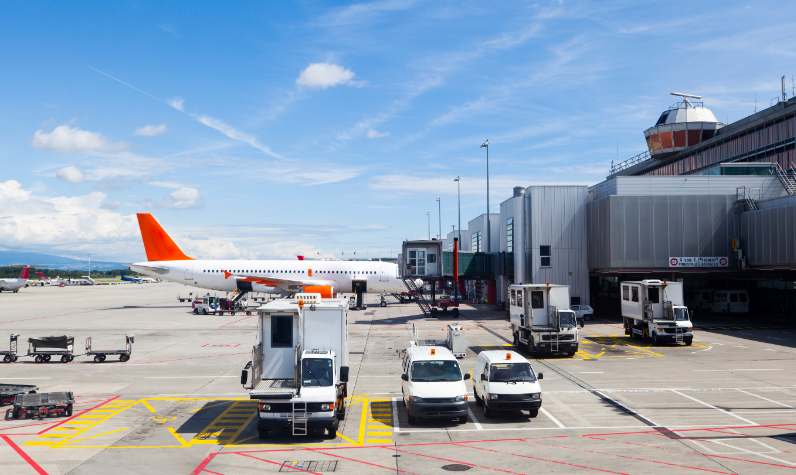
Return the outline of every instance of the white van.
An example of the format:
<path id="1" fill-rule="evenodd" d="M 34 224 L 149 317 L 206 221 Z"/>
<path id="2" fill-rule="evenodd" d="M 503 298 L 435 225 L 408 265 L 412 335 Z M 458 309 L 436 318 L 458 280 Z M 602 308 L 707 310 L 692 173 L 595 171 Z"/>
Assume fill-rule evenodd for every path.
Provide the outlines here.
<path id="1" fill-rule="evenodd" d="M 434 418 L 457 419 L 461 422 L 466 422 L 468 413 L 467 403 L 469 399 L 464 381 L 470 378 L 469 374 L 463 375 L 457 360 L 450 350 L 441 346 L 420 346 L 412 344 L 404 351 L 402 378 L 402 389 L 403 399 L 407 412 L 409 423 L 414 424 L 419 419 Z"/>
<path id="2" fill-rule="evenodd" d="M 714 313 L 749 313 L 749 298 L 746 290 L 716 290 L 713 294 L 713 300 L 711 310 Z"/>
<path id="3" fill-rule="evenodd" d="M 542 403 L 541 388 L 538 380 L 544 379 L 542 373 L 536 375 L 527 359 L 515 351 L 492 350 L 479 352 L 476 362 L 474 373 L 474 395 L 477 404 L 482 405 L 484 409 L 484 414 L 488 417 L 501 410 L 528 411 L 531 417 L 536 417 Z"/>

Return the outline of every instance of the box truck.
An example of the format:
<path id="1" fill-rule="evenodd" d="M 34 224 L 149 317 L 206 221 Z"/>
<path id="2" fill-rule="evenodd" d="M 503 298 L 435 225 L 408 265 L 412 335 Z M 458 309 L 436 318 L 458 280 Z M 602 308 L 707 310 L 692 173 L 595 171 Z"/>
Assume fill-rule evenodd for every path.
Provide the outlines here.
<path id="1" fill-rule="evenodd" d="M 258 320 L 256 342 L 252 350 L 252 358 L 243 369 L 240 382 L 249 392 L 250 398 L 258 401 L 257 427 L 260 438 L 266 438 L 275 430 L 286 429 L 293 435 L 324 435 L 334 439 L 340 421 L 344 418 L 348 376 L 347 320 L 348 302 L 342 299 L 322 299 L 320 294 L 296 294 L 294 298 L 274 300 L 258 308 Z"/>
<path id="2" fill-rule="evenodd" d="M 541 284 L 514 284 L 509 287 L 509 307 L 511 327 L 513 335 L 513 343 L 516 348 L 524 347 L 531 353 L 561 353 L 571 356 L 577 352 L 579 343 L 579 332 L 576 314 L 570 308 L 569 285 Z"/>
<path id="3" fill-rule="evenodd" d="M 620 286 L 621 309 L 624 323 L 625 334 L 650 339 L 655 343 L 666 341 L 691 345 L 693 338 L 693 325 L 690 319 L 688 308 L 684 304 L 682 283 L 653 279 L 622 282 Z"/>

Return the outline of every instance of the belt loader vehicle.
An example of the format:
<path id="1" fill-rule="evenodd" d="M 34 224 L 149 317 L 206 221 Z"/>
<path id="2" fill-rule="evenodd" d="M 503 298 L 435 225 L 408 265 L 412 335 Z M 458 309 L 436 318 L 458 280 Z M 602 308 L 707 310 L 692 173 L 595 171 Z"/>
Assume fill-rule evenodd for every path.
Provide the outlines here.
<path id="1" fill-rule="evenodd" d="M 516 348 L 525 347 L 530 354 L 543 353 L 573 355 L 577 352 L 579 344 L 579 329 L 575 312 L 569 308 L 570 303 L 569 286 L 550 284 L 514 284 L 509 287 L 509 307 L 511 327 L 513 335 L 513 343 Z"/>
<path id="2" fill-rule="evenodd" d="M 252 351 L 252 360 L 243 368 L 240 381 L 249 392 L 250 398 L 258 401 L 258 434 L 263 439 L 277 429 L 288 429 L 292 435 L 322 435 L 325 430 L 329 438 L 335 438 L 339 423 L 344 418 L 348 376 L 347 319 L 348 303 L 342 299 L 322 299 L 320 294 L 296 294 L 295 298 L 275 300 L 259 307 L 256 342 Z"/>
<path id="3" fill-rule="evenodd" d="M 627 335 L 649 338 L 656 344 L 664 340 L 676 343 L 682 343 L 691 346 L 693 338 L 693 325 L 690 320 L 688 308 L 684 304 L 682 283 L 649 279 L 640 281 L 627 281 L 621 283 L 621 307 L 625 333 Z"/>

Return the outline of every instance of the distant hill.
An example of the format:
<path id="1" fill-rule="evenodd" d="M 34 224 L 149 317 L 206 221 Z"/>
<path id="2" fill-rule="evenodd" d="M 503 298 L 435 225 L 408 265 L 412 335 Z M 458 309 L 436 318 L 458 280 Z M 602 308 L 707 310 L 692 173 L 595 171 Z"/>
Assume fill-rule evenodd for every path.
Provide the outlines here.
<path id="1" fill-rule="evenodd" d="M 0 250 L 0 266 L 19 265 L 28 265 L 39 268 L 44 268 L 58 270 L 88 270 L 89 266 L 88 260 L 77 259 L 54 255 L 35 252 L 7 250 Z M 97 261 L 91 260 L 91 271 L 103 271 L 122 270 L 128 268 L 127 264 L 117 262 Z"/>

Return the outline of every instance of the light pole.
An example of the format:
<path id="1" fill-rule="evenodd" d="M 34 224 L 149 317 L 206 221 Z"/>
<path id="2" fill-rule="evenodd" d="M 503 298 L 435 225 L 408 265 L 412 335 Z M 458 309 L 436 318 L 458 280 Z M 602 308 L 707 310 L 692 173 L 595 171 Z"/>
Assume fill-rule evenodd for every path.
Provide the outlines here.
<path id="1" fill-rule="evenodd" d="M 457 176 L 454 180 L 457 184 L 457 197 L 458 219 L 458 236 L 459 244 L 461 247 L 461 206 L 460 191 L 460 187 L 461 177 Z"/>
<path id="2" fill-rule="evenodd" d="M 442 230 L 441 221 L 441 198 L 437 196 L 436 200 L 438 205 L 438 240 L 442 240 L 441 234 Z"/>
<path id="3" fill-rule="evenodd" d="M 431 240 L 431 231 L 430 216 L 431 212 L 430 211 L 426 211 L 427 219 L 428 238 L 428 240 Z"/>
<path id="4" fill-rule="evenodd" d="M 490 192 L 489 169 L 489 140 L 486 138 L 480 147 L 486 149 L 486 206 L 487 204 L 486 213 L 486 221 L 487 227 L 486 231 L 487 237 L 487 244 L 486 249 L 488 254 L 491 250 L 491 236 L 490 213 Z"/>

